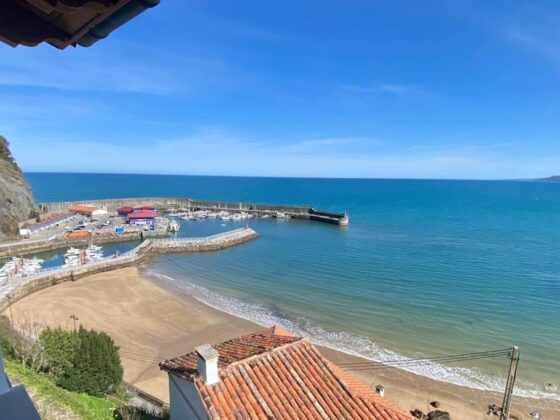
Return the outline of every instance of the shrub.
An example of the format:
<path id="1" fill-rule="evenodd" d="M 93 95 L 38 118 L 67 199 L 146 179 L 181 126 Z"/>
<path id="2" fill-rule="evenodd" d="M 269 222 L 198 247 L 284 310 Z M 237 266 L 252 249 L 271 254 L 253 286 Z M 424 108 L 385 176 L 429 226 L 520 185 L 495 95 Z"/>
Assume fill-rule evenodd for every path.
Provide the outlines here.
<path id="1" fill-rule="evenodd" d="M 64 373 L 72 368 L 75 357 L 79 349 L 80 343 L 79 337 L 77 333 L 63 330 L 59 328 L 54 329 L 48 328 L 42 331 L 39 338 L 43 354 L 43 364 L 42 369 L 50 373 L 56 378 L 60 378 Z"/>
<path id="2" fill-rule="evenodd" d="M 111 391 L 122 382 L 123 369 L 121 365 L 117 347 L 110 336 L 105 333 L 81 328 L 77 331 L 66 331 L 59 329 L 49 329 L 40 334 L 40 340 L 43 348 L 45 363 L 45 369 L 54 375 L 58 385 L 71 391 L 84 392 L 96 396 L 101 396 Z"/>

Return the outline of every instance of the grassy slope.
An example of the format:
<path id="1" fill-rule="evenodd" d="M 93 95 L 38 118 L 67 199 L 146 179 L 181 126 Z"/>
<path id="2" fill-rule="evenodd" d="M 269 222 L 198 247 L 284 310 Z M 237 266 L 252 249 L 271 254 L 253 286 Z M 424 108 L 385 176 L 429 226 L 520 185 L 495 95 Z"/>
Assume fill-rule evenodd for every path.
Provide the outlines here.
<path id="1" fill-rule="evenodd" d="M 114 403 L 104 398 L 90 396 L 86 394 L 71 392 L 56 386 L 48 376 L 24 367 L 17 363 L 10 360 L 4 359 L 6 371 L 12 379 L 25 385 L 34 396 L 34 399 L 39 399 L 50 405 L 65 411 L 70 411 L 75 414 L 78 418 L 87 419 L 114 419 L 113 412 L 116 407 Z"/>

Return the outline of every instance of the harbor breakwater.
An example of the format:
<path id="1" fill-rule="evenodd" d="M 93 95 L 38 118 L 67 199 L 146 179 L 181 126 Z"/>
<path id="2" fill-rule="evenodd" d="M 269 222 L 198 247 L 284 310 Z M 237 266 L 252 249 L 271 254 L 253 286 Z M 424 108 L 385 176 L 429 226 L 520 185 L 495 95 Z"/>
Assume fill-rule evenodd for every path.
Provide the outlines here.
<path id="1" fill-rule="evenodd" d="M 243 212 L 257 216 L 275 216 L 280 212 L 291 218 L 313 220 L 345 226 L 349 223 L 348 213 L 340 213 L 318 210 L 310 206 L 304 206 L 263 204 L 243 202 L 229 202 L 205 200 L 199 200 L 187 198 L 163 198 L 145 197 L 143 198 L 131 198 L 96 200 L 55 202 L 39 203 L 39 209 L 41 213 L 66 212 L 71 205 L 80 204 L 87 205 L 114 211 L 118 208 L 124 206 L 147 205 L 155 207 L 160 210 L 172 208 L 182 208 L 190 211 L 199 210 Z"/>
<path id="2" fill-rule="evenodd" d="M 31 240 L 25 240 L 7 243 L 0 243 L 0 258 L 21 255 L 38 252 L 51 251 L 64 248 L 86 246 L 90 244 L 101 245 L 109 243 L 133 241 L 137 241 L 145 239 L 163 237 L 167 237 L 167 232 L 157 231 L 132 231 L 119 234 L 114 233 L 110 234 L 94 235 L 90 237 L 69 239 L 54 236 L 45 239 Z"/>
<path id="3" fill-rule="evenodd" d="M 37 291 L 68 281 L 74 281 L 82 277 L 98 273 L 131 266 L 138 264 L 159 253 L 178 252 L 203 252 L 216 251 L 249 241 L 257 237 L 258 233 L 252 229 L 247 227 L 226 232 L 206 237 L 193 238 L 161 239 L 147 239 L 135 248 L 119 256 L 107 257 L 99 261 L 79 266 L 67 267 L 63 266 L 44 269 L 30 276 L 10 280 L 5 284 L 0 286 L 0 313 L 7 309 L 11 304 Z"/>

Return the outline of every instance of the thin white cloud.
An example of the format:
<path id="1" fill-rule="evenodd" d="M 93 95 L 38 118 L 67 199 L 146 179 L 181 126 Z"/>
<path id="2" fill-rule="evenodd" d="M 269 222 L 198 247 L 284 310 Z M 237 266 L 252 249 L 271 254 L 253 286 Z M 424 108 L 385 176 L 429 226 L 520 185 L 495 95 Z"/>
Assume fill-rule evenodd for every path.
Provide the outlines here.
<path id="1" fill-rule="evenodd" d="M 509 28 L 507 31 L 507 37 L 511 40 L 535 52 L 555 61 L 560 63 L 560 34 L 551 33 L 547 34 L 539 34 L 534 32 L 529 29 L 523 29 L 515 27 L 517 28 Z"/>
<path id="2" fill-rule="evenodd" d="M 350 150 L 355 140 L 330 138 L 309 140 L 305 139 L 287 146 L 229 135 L 224 130 L 209 130 L 184 138 L 158 141 L 133 147 L 96 141 L 78 141 L 57 138 L 43 139 L 23 143 L 12 140 L 14 153 L 24 170 L 45 171 L 74 171 L 183 174 L 275 176 L 336 177 L 451 178 L 490 179 L 537 177 L 556 172 L 560 164 L 560 158 L 548 157 L 514 157 L 503 154 L 449 147 L 445 150 L 429 152 L 409 150 L 400 152 L 389 152 L 379 145 L 376 152 L 356 153 L 340 147 L 346 145 Z"/>
<path id="3" fill-rule="evenodd" d="M 167 53 L 142 47 L 141 54 L 139 45 L 117 42 L 105 44 L 95 49 L 85 49 L 81 48 L 59 51 L 49 46 L 42 45 L 33 49 L 20 47 L 14 49 L 0 44 L 0 85 L 9 86 L 22 86 L 77 91 L 100 91 L 138 93 L 156 95 L 168 95 L 179 92 L 187 92 L 206 87 L 217 79 L 224 80 L 226 76 L 226 66 L 223 62 L 194 56 L 185 56 Z"/>
<path id="4" fill-rule="evenodd" d="M 423 89 L 417 86 L 413 85 L 390 83 L 375 83 L 373 84 L 367 84 L 363 85 L 357 84 L 340 84 L 338 87 L 340 91 L 348 93 L 363 95 L 375 95 L 386 94 L 400 96 L 417 95 L 425 92 Z"/>

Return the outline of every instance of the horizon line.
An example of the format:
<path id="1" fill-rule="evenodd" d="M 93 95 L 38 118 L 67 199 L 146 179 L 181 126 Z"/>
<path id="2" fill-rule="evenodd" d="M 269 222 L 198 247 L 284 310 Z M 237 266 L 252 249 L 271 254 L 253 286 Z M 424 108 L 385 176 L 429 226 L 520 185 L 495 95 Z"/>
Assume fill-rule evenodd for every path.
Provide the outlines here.
<path id="1" fill-rule="evenodd" d="M 314 176 L 284 176 L 262 175 L 227 175 L 205 174 L 157 173 L 118 172 L 96 172 L 64 171 L 21 171 L 25 174 L 58 174 L 62 175 L 67 174 L 72 175 L 125 175 L 140 176 L 144 175 L 153 176 L 174 176 L 197 177 L 234 178 L 251 178 L 274 179 L 303 179 L 326 180 L 392 180 L 415 181 L 477 181 L 482 182 L 489 181 L 493 182 L 522 181 L 544 181 L 551 177 L 533 178 L 498 178 L 494 179 L 484 178 L 436 178 L 384 177 L 339 177 L 335 176 L 331 177 Z"/>

